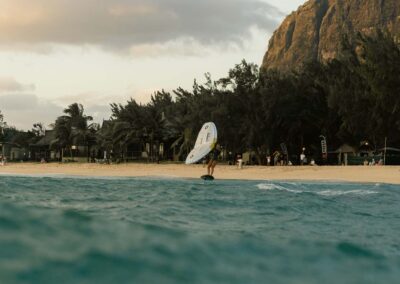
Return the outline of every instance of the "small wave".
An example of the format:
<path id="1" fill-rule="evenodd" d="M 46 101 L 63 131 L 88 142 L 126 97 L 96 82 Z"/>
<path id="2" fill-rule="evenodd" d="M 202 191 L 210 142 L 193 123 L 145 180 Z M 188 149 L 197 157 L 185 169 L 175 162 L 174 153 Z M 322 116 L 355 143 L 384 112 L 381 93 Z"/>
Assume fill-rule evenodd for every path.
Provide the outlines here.
<path id="1" fill-rule="evenodd" d="M 259 189 L 264 190 L 277 190 L 290 192 L 295 193 L 302 193 L 305 191 L 299 190 L 290 189 L 280 185 L 271 183 L 265 184 L 267 183 L 263 183 L 261 184 L 256 185 Z"/>
<path id="2" fill-rule="evenodd" d="M 349 256 L 354 257 L 374 258 L 380 259 L 379 258 L 381 257 L 379 255 L 372 251 L 355 244 L 346 242 L 339 242 L 337 246 L 337 250 Z"/>
<path id="3" fill-rule="evenodd" d="M 369 190 L 351 190 L 347 191 L 331 190 L 326 190 L 322 191 L 316 192 L 316 194 L 324 196 L 338 196 L 351 194 L 352 195 L 365 195 L 378 194 L 378 192 Z"/>
<path id="4" fill-rule="evenodd" d="M 302 193 L 310 193 L 319 195 L 324 196 L 333 196 L 352 195 L 356 195 L 360 196 L 367 195 L 378 194 L 379 192 L 371 190 L 346 190 L 348 191 L 340 190 L 326 190 L 320 191 L 306 190 L 289 188 L 282 185 L 271 183 L 264 183 L 256 185 L 259 189 L 264 190 L 276 190 L 299 194 Z M 300 185 L 298 184 L 291 184 L 289 185 L 300 187 Z"/>

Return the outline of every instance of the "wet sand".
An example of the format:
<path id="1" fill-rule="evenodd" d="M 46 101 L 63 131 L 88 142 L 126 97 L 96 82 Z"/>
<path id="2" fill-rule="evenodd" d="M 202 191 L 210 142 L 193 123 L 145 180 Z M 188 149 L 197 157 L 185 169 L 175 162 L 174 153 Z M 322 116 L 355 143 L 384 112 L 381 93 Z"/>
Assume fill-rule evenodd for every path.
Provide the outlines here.
<path id="1" fill-rule="evenodd" d="M 241 170 L 235 166 L 221 165 L 217 165 L 214 176 L 217 179 L 254 180 L 296 180 L 319 181 L 335 181 L 364 182 L 385 183 L 400 184 L 400 166 L 319 166 L 300 166 L 280 167 L 252 166 L 244 166 Z M 55 175 L 78 176 L 111 177 L 153 177 L 176 178 L 198 178 L 202 175 L 206 174 L 206 168 L 201 165 L 165 164 L 142 164 L 134 163 L 130 164 L 108 165 L 81 163 L 71 163 L 67 164 L 53 163 L 44 164 L 36 163 L 10 163 L 4 166 L 0 166 L 0 174 L 35 175 Z"/>

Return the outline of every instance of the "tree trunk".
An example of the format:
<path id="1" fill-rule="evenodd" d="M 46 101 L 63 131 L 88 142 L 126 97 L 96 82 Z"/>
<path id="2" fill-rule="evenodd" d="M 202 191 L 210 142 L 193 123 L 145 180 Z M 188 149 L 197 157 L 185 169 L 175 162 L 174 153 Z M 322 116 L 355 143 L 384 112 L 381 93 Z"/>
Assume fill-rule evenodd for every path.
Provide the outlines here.
<path id="1" fill-rule="evenodd" d="M 88 143 L 87 148 L 87 161 L 89 164 L 90 160 L 90 147 Z"/>
<path id="2" fill-rule="evenodd" d="M 258 165 L 262 165 L 262 160 L 261 155 L 258 149 L 255 149 L 255 154 L 258 164 Z"/>

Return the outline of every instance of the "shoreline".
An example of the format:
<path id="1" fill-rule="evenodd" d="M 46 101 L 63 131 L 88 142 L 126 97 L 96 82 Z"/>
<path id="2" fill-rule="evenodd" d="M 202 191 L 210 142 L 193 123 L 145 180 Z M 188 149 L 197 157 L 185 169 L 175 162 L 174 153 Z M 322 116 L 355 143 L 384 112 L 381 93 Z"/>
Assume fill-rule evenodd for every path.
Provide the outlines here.
<path id="1" fill-rule="evenodd" d="M 214 176 L 217 180 L 256 180 L 263 181 L 267 180 L 274 181 L 316 181 L 339 182 L 378 183 L 383 183 L 400 185 L 400 166 L 289 166 L 283 167 L 279 166 L 275 167 L 259 166 L 244 166 L 243 169 L 239 169 L 235 166 L 223 165 L 218 165 L 215 169 Z M 166 163 L 157 164 L 137 163 L 104 165 L 99 164 L 81 163 L 70 163 L 66 164 L 56 163 L 10 163 L 4 166 L 0 166 L 0 175 L 37 176 L 53 176 L 55 175 L 77 177 L 149 177 L 172 178 L 192 178 L 197 179 L 206 173 L 206 168 L 201 165 L 170 164 Z"/>

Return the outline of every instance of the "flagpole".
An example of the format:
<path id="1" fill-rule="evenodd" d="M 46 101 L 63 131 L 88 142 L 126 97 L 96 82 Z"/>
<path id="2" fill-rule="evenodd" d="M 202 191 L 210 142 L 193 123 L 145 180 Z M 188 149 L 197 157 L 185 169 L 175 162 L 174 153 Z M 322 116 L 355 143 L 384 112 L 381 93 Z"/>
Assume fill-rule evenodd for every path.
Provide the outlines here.
<path id="1" fill-rule="evenodd" d="M 386 165 L 386 158 L 387 144 L 387 137 L 385 137 L 385 141 L 384 152 L 384 165 Z"/>

